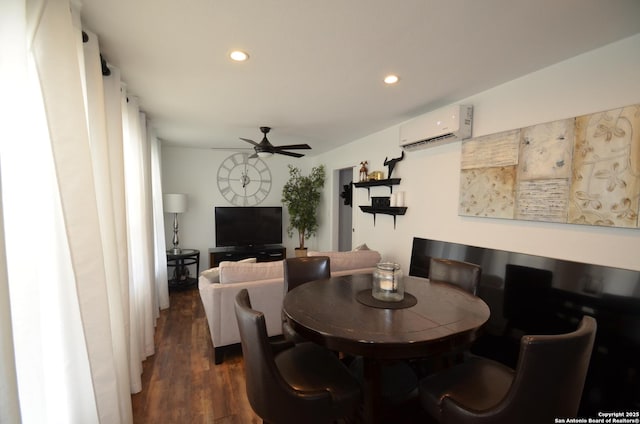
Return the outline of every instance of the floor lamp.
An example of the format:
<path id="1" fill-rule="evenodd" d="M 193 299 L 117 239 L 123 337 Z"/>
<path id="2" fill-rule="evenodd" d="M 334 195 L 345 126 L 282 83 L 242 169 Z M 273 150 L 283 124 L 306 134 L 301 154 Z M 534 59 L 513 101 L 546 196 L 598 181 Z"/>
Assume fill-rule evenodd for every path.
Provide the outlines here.
<path id="1" fill-rule="evenodd" d="M 177 254 L 181 253 L 181 249 L 179 248 L 178 225 L 178 214 L 183 213 L 187 211 L 187 194 L 164 194 L 163 201 L 165 213 L 174 213 L 173 232 L 173 246 L 172 253 Z"/>

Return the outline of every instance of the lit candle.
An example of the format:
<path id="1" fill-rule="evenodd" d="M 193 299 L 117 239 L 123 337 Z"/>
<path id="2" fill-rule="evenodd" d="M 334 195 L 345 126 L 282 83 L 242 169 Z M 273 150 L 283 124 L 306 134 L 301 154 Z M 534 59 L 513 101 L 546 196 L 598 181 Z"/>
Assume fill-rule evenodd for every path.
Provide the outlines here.
<path id="1" fill-rule="evenodd" d="M 380 287 L 382 290 L 389 291 L 393 291 L 394 287 L 393 282 L 392 280 L 388 280 L 384 279 L 380 281 Z"/>
<path id="2" fill-rule="evenodd" d="M 402 285 L 402 273 L 398 264 L 387 262 L 387 263 L 378 263 L 373 275 L 373 279 L 372 296 L 376 299 L 383 301 L 389 301 L 394 302 L 403 300 L 404 295 L 404 289 Z"/>

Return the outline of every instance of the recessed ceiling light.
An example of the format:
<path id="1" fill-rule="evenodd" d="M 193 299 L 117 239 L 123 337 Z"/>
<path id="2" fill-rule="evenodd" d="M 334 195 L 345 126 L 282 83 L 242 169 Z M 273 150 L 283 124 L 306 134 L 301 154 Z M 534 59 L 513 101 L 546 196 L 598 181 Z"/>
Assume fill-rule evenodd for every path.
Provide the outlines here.
<path id="1" fill-rule="evenodd" d="M 240 62 L 245 61 L 249 58 L 249 56 L 246 52 L 238 50 L 233 50 L 229 55 L 232 60 Z"/>
<path id="2" fill-rule="evenodd" d="M 391 74 L 389 75 L 388 75 L 384 78 L 384 82 L 387 84 L 394 84 L 398 82 L 399 81 L 399 77 L 397 75 Z"/>

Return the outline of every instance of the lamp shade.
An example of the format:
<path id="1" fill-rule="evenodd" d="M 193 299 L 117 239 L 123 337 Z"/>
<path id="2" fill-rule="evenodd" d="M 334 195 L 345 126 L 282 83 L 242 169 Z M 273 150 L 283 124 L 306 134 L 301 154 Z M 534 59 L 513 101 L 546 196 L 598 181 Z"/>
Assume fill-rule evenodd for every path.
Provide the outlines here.
<path id="1" fill-rule="evenodd" d="M 163 199 L 163 204 L 164 212 L 169 213 L 182 213 L 187 211 L 187 194 L 164 194 Z"/>

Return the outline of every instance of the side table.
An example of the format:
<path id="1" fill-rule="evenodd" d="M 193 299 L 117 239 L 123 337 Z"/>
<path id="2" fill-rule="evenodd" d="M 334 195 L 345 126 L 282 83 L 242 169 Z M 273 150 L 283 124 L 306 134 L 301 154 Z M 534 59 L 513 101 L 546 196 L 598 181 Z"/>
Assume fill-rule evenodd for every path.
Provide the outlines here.
<path id="1" fill-rule="evenodd" d="M 181 249 L 180 253 L 175 253 L 171 250 L 166 250 L 167 260 L 167 266 L 173 268 L 173 272 L 169 274 L 168 284 L 170 289 L 177 288 L 186 288 L 191 287 L 197 283 L 197 277 L 199 274 L 199 265 L 200 251 L 195 249 Z M 196 265 L 196 272 L 195 277 L 190 277 L 189 265 Z"/>

